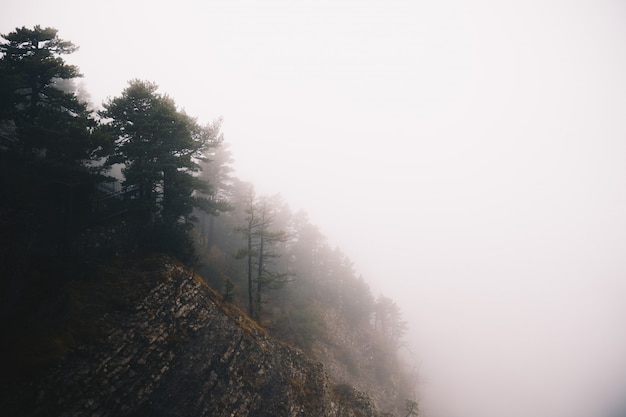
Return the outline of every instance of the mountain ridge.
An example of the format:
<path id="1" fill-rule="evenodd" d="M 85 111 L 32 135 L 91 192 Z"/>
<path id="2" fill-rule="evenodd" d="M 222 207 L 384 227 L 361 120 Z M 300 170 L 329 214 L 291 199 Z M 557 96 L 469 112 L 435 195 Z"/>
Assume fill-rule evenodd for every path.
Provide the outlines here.
<path id="1" fill-rule="evenodd" d="M 81 325 L 96 327 L 95 333 L 81 342 L 69 342 L 62 356 L 37 379 L 16 384 L 6 391 L 2 408 L 16 415 L 41 416 L 53 415 L 66 416 L 90 415 L 95 416 L 328 416 L 345 417 L 352 416 L 375 417 L 382 416 L 370 398 L 346 384 L 336 385 L 331 381 L 322 364 L 313 360 L 297 349 L 275 340 L 234 305 L 225 302 L 198 277 L 170 257 L 157 256 L 149 259 L 123 261 L 108 270 L 107 274 L 123 274 L 110 284 L 124 289 L 124 294 L 135 293 L 129 300 L 117 300 L 113 308 L 101 308 Z M 72 313 L 88 315 L 89 305 L 98 301 L 82 300 L 88 305 Z"/>

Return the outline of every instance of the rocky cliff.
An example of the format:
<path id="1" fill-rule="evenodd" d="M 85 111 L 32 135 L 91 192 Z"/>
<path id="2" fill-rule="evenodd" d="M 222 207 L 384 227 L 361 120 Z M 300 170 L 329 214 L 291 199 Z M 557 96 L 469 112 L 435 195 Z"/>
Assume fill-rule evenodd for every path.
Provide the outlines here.
<path id="1" fill-rule="evenodd" d="M 151 259 L 147 272 L 144 262 L 120 264 L 108 272 L 109 276 L 96 288 L 107 288 L 109 300 L 104 308 L 90 308 L 100 293 L 91 284 L 81 284 L 68 297 L 81 299 L 83 304 L 69 313 L 83 315 L 78 322 L 93 329 L 93 335 L 81 341 L 68 342 L 63 355 L 36 378 L 27 379 L 5 389 L 2 407 L 4 415 L 37 416 L 272 416 L 380 416 L 368 397 L 347 385 L 333 385 L 320 363 L 312 361 L 300 351 L 275 341 L 238 309 L 226 303 L 186 269 L 169 258 Z"/>
<path id="2" fill-rule="evenodd" d="M 384 345 L 385 341 L 371 329 L 351 327 L 344 317 L 334 309 L 327 309 L 324 314 L 327 329 L 325 340 L 316 340 L 313 345 L 313 356 L 324 364 L 324 368 L 334 382 L 351 386 L 366 394 L 380 410 L 402 413 L 405 399 L 411 396 L 406 390 L 410 383 L 402 378 L 408 378 L 409 374 L 400 370 L 402 364 L 398 362 L 395 355 Z"/>

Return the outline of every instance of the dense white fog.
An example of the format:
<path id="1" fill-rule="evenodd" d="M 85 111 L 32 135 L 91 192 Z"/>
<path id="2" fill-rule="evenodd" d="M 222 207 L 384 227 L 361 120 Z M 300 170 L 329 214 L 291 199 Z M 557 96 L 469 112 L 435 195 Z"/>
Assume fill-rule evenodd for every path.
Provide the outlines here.
<path id="1" fill-rule="evenodd" d="M 82 49 L 66 59 L 82 69 L 84 86 L 95 105 L 120 93 L 132 77 L 154 81 L 190 114 L 205 122 L 224 117 L 223 131 L 236 161 L 236 175 L 255 184 L 260 193 L 281 193 L 293 209 L 306 209 L 312 221 L 351 257 L 376 294 L 382 292 L 398 301 L 411 327 L 411 350 L 420 371 L 419 398 L 424 417 L 620 417 L 614 409 L 626 399 L 626 49 L 626 4 L 618 0 L 532 1 L 240 1 L 59 1 L 3 2 L 0 33 L 6 34 L 19 26 L 52 26 Z"/>

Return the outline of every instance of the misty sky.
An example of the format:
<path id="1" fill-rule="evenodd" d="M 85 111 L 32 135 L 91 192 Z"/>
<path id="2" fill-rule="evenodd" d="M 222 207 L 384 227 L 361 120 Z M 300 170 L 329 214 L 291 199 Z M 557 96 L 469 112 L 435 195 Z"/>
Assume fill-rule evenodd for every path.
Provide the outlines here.
<path id="1" fill-rule="evenodd" d="M 66 59 L 80 67 L 94 104 L 120 94 L 132 77 L 154 81 L 189 113 L 206 123 L 223 115 L 223 131 L 235 157 L 237 177 L 254 182 L 261 193 L 281 193 L 294 210 L 303 208 L 330 239 L 347 253 L 377 294 L 381 290 L 398 301 L 412 327 L 412 347 L 420 366 L 419 398 L 426 417 L 615 417 L 608 412 L 626 396 L 626 4 L 617 0 L 523 1 L 396 1 L 269 1 L 233 0 L 197 2 L 191 1 L 1 1 L 0 33 L 6 34 L 18 26 L 52 26 L 82 49 Z"/>

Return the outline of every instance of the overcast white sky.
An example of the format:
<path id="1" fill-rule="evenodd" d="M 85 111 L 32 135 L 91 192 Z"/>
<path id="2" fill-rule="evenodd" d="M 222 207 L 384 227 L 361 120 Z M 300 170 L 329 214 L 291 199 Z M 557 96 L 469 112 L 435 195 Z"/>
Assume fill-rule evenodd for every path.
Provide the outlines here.
<path id="1" fill-rule="evenodd" d="M 626 4 L 618 0 L 522 1 L 397 1 L 260 0 L 190 1 L 1 1 L 0 33 L 8 33 L 18 26 L 53 26 L 82 49 L 67 60 L 80 66 L 95 103 L 120 93 L 130 78 L 156 81 L 179 105 L 206 122 L 224 116 L 224 136 L 233 149 L 238 177 L 253 181 L 261 193 L 281 193 L 294 209 L 304 208 L 316 224 L 351 257 L 376 292 L 383 291 L 399 302 L 412 326 L 415 350 L 421 365 L 420 399 L 426 417 L 610 417 L 609 408 L 626 397 L 626 46 Z"/>

